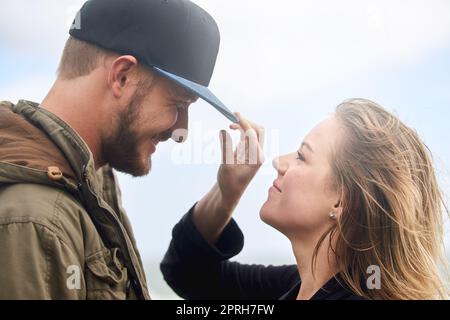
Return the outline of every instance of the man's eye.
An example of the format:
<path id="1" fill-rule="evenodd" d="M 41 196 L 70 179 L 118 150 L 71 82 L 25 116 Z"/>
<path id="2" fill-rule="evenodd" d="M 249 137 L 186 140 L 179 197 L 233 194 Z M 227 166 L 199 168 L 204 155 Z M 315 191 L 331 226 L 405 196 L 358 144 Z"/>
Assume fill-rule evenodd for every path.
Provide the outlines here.
<path id="1" fill-rule="evenodd" d="M 299 152 L 297 152 L 298 156 L 298 158 L 297 159 L 303 162 L 305 161 L 305 159 L 303 155 Z"/>
<path id="2" fill-rule="evenodd" d="M 178 111 L 181 111 L 186 109 L 186 103 L 182 102 L 175 102 L 175 106 Z"/>

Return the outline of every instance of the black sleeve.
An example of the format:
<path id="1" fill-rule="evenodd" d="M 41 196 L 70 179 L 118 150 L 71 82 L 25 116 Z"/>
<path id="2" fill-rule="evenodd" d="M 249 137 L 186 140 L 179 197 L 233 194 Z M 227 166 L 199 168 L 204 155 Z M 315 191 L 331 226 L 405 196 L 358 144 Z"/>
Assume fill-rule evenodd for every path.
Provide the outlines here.
<path id="1" fill-rule="evenodd" d="M 196 228 L 192 220 L 193 207 L 173 229 L 172 234 L 173 238 L 160 266 L 165 279 L 171 288 L 181 297 L 185 299 L 210 299 L 214 300 L 223 299 L 278 299 L 298 282 L 299 278 L 296 266 L 276 266 L 248 265 L 227 261 L 242 250 L 244 242 L 244 237 L 236 222 L 232 220 L 227 226 L 215 246 L 210 246 Z"/>

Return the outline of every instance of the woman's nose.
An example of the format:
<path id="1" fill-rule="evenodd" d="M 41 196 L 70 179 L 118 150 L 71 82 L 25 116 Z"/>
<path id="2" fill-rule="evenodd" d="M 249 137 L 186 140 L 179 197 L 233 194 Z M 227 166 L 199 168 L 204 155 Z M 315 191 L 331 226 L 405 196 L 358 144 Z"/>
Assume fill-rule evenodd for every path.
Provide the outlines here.
<path id="1" fill-rule="evenodd" d="M 286 161 L 286 156 L 279 156 L 281 157 L 274 158 L 272 164 L 273 166 L 277 171 L 280 175 L 284 175 L 289 166 L 288 163 L 288 161 Z"/>

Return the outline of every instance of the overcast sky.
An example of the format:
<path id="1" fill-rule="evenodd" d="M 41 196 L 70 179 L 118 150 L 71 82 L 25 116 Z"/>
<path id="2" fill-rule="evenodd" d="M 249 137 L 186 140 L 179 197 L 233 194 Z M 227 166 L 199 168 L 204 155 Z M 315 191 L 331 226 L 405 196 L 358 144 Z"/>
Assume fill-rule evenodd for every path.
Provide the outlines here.
<path id="1" fill-rule="evenodd" d="M 267 158 L 293 151 L 311 128 L 331 114 L 336 106 L 345 99 L 357 97 L 369 98 L 396 112 L 406 123 L 416 129 L 433 152 L 440 181 L 445 192 L 449 195 L 450 141 L 450 7 L 450 1 L 333 1 L 197 0 L 216 20 L 221 32 L 221 47 L 214 76 L 210 87 L 229 107 L 262 124 L 267 128 Z M 140 249 L 149 271 L 149 285 L 155 298 L 173 297 L 163 283 L 157 267 L 170 241 L 172 227 L 179 219 L 214 183 L 219 159 L 218 146 L 218 131 L 228 126 L 226 119 L 201 100 L 191 107 L 190 122 L 191 130 L 189 142 L 182 146 L 168 143 L 160 147 L 154 159 L 153 171 L 147 178 L 135 179 L 120 174 L 124 204 L 132 221 Z M 16 101 L 21 98 L 41 102 L 52 83 L 71 20 L 84 1 L 40 0 L 0 1 L 0 99 Z M 243 262 L 266 263 L 294 263 L 289 242 L 282 235 L 260 222 L 258 214 L 261 205 L 267 197 L 267 190 L 276 176 L 268 161 L 251 185 L 234 215 L 246 235 L 245 249 L 236 259 Z"/>

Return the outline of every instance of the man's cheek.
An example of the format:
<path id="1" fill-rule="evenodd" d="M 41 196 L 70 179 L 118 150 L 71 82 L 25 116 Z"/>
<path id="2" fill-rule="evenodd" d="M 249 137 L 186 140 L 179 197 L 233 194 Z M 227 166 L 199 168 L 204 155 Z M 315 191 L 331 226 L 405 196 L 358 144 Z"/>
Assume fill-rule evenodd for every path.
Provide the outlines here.
<path id="1" fill-rule="evenodd" d="M 167 111 L 164 113 L 164 120 L 169 127 L 170 128 L 176 125 L 177 121 L 180 119 L 179 115 L 179 111 L 175 107 Z"/>

